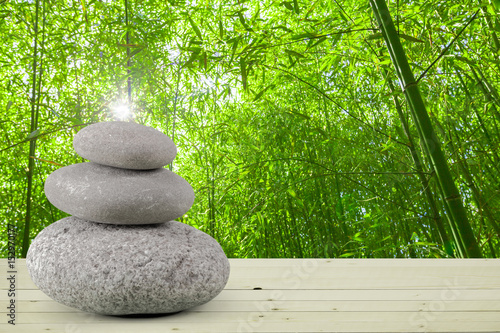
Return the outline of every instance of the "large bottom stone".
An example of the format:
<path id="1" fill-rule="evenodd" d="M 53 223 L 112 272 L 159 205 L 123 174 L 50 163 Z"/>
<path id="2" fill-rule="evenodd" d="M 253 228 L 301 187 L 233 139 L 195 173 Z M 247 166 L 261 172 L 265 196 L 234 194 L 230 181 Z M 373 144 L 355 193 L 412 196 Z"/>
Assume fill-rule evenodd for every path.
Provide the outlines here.
<path id="1" fill-rule="evenodd" d="M 228 280 L 230 268 L 228 260 L 219 244 L 210 236 L 188 225 L 174 221 L 159 224 L 145 225 L 116 225 L 96 223 L 73 217 L 68 217 L 54 223 L 43 229 L 33 241 L 28 252 L 26 262 L 29 274 L 37 287 L 51 298 L 65 305 L 89 312 L 112 315 L 169 313 L 176 312 L 208 302 L 221 292 Z"/>

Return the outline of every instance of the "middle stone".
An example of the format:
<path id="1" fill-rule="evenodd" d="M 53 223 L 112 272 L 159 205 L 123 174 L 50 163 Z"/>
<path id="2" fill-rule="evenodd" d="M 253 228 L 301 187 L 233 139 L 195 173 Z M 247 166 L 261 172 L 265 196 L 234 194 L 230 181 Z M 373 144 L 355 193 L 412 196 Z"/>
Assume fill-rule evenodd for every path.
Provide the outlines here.
<path id="1" fill-rule="evenodd" d="M 45 193 L 47 198 L 54 206 L 63 211 L 80 218 L 97 222 L 117 224 L 144 224 L 161 223 L 175 219 L 186 213 L 191 207 L 194 201 L 194 191 L 188 182 L 178 175 L 166 169 L 161 168 L 150 170 L 132 170 L 110 167 L 91 162 L 68 165 L 57 170 L 48 176 L 45 183 Z"/>

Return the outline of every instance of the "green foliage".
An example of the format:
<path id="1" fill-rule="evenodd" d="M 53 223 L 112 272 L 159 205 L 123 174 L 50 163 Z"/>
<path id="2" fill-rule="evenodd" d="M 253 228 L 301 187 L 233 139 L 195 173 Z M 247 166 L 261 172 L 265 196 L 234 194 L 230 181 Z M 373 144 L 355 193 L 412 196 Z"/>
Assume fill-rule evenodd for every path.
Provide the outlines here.
<path id="1" fill-rule="evenodd" d="M 197 195 L 194 206 L 181 220 L 215 236 L 229 257 L 429 257 L 459 256 L 432 164 L 425 155 L 382 35 L 367 1 L 205 1 L 197 2 L 128 0 L 128 26 L 123 2 L 92 0 L 71 2 L 40 0 L 37 15 L 35 2 L 11 1 L 0 4 L 0 110 L 4 110 L 0 118 L 1 220 L 1 230 L 6 230 L 8 221 L 18 227 L 17 250 L 20 257 L 27 210 L 28 175 L 32 173 L 30 240 L 47 225 L 65 216 L 47 201 L 42 190 L 45 178 L 58 167 L 84 161 L 72 151 L 72 137 L 84 125 L 113 118 L 112 105 L 118 100 L 127 98 L 127 80 L 131 79 L 134 119 L 172 136 L 180 151 L 171 168 L 191 183 Z M 500 160 L 498 152 L 500 112 L 497 8 L 477 1 L 463 0 L 452 2 L 441 0 L 430 2 L 398 1 L 388 6 L 412 71 L 419 80 L 419 89 L 483 257 L 496 257 L 500 251 Z M 7 232 L 2 232 L 0 239 L 1 256 L 7 256 Z M 477 9 L 482 11 L 460 34 Z M 38 123 L 31 123 L 38 111 Z"/>

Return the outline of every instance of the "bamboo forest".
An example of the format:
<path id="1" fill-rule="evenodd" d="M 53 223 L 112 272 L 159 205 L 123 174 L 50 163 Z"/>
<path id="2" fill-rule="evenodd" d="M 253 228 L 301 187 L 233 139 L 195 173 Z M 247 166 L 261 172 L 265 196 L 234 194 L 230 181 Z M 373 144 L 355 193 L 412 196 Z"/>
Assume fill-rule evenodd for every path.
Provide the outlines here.
<path id="1" fill-rule="evenodd" d="M 494 258 L 500 256 L 500 0 L 360 0 L 160 0 L 0 0 L 0 75 L 1 257 L 14 247 L 16 257 L 25 257 L 31 241 L 45 227 L 67 215 L 50 204 L 44 193 L 45 178 L 57 168 L 86 161 L 76 154 L 71 143 L 77 131 L 90 124 L 114 120 L 132 121 L 155 128 L 168 135 L 178 146 L 177 158 L 166 167 L 185 178 L 195 190 L 194 206 L 178 220 L 214 236 L 229 258 Z"/>

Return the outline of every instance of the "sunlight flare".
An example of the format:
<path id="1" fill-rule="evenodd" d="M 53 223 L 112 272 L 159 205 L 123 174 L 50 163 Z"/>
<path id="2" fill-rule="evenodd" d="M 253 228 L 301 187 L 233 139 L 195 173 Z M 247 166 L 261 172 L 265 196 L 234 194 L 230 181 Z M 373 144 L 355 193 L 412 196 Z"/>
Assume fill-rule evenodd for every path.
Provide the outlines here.
<path id="1" fill-rule="evenodd" d="M 130 106 L 125 103 L 121 102 L 112 107 L 111 110 L 115 118 L 122 121 L 127 119 L 131 117 L 133 115 L 132 114 L 129 107 Z"/>

